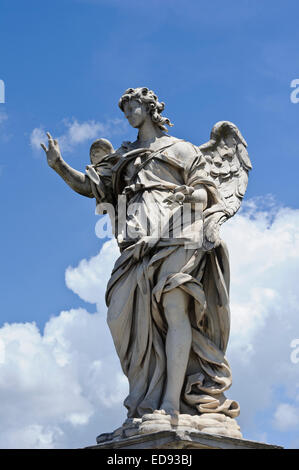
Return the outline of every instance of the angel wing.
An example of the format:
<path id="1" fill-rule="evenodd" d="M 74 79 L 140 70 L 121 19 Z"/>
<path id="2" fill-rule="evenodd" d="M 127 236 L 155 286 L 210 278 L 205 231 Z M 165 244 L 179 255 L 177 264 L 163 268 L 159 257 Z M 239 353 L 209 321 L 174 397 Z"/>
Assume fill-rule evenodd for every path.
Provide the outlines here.
<path id="1" fill-rule="evenodd" d="M 214 125 L 208 142 L 200 146 L 199 149 L 205 158 L 207 165 L 207 170 L 209 177 L 215 184 L 220 195 L 221 203 L 206 211 L 205 216 L 205 224 L 204 231 L 205 245 L 207 249 L 212 248 L 220 242 L 219 235 L 219 231 L 221 224 L 234 215 L 239 209 L 247 187 L 248 181 L 248 174 L 252 167 L 250 159 L 247 150 L 247 144 L 238 128 L 232 123 L 228 121 L 220 121 Z"/>

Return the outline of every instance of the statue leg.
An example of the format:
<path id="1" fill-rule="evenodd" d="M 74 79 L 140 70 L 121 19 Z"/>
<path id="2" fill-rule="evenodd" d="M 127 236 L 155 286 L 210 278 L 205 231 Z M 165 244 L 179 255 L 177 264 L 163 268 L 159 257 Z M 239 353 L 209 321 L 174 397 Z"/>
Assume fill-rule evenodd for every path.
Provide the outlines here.
<path id="1" fill-rule="evenodd" d="M 168 329 L 166 339 L 167 376 L 165 394 L 160 409 L 169 414 L 173 415 L 180 412 L 180 397 L 184 380 L 189 357 L 192 340 L 192 333 L 190 321 L 188 315 L 188 307 L 189 295 L 179 288 L 176 288 L 163 295 L 163 304 L 165 316 L 168 324 Z"/>

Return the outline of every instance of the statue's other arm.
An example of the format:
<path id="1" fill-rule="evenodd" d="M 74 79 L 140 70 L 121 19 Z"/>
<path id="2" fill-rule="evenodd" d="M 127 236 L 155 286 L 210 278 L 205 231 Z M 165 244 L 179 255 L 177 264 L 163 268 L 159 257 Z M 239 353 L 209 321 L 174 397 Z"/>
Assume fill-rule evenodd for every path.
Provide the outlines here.
<path id="1" fill-rule="evenodd" d="M 188 173 L 186 176 L 186 184 L 179 186 L 174 190 L 174 194 L 169 196 L 167 199 L 168 203 L 178 202 L 203 203 L 203 210 L 206 209 L 208 202 L 208 194 L 205 185 L 197 182 L 197 180 L 203 179 L 198 177 L 198 167 L 201 157 L 198 152 L 192 144 L 188 142 L 178 142 L 174 147 L 174 152 L 177 158 L 187 162 L 188 160 L 193 162 L 190 169 L 188 167 Z"/>
<path id="2" fill-rule="evenodd" d="M 90 181 L 88 177 L 82 173 L 74 169 L 63 160 L 59 147 L 57 139 L 53 139 L 49 132 L 47 133 L 48 141 L 48 150 L 44 144 L 40 144 L 46 153 L 49 166 L 54 169 L 73 190 L 80 194 L 90 198 L 94 197 L 92 191 Z"/>

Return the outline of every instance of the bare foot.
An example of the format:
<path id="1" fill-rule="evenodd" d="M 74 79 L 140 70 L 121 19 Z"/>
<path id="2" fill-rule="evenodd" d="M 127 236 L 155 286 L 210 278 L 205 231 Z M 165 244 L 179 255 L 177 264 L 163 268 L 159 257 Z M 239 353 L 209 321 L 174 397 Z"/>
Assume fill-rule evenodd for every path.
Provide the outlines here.
<path id="1" fill-rule="evenodd" d="M 157 410 L 159 409 L 155 410 L 154 409 L 153 414 L 157 414 L 166 415 L 166 414 L 165 410 L 161 409 Z"/>
<path id="2" fill-rule="evenodd" d="M 176 406 L 172 403 L 168 401 L 163 401 L 159 410 L 156 410 L 162 414 L 170 415 L 173 418 L 178 417 L 179 413 L 180 414 Z"/>

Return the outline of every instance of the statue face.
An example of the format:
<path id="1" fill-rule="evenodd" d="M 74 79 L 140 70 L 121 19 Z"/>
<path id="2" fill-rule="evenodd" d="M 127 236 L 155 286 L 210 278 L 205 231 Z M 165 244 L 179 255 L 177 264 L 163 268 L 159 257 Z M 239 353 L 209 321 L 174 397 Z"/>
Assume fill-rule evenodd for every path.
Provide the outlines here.
<path id="1" fill-rule="evenodd" d="M 123 107 L 124 109 L 124 113 L 129 122 L 131 126 L 135 128 L 139 128 L 144 122 L 148 115 L 146 106 L 144 103 L 140 103 L 136 100 L 133 99 L 126 102 L 125 103 Z"/>

